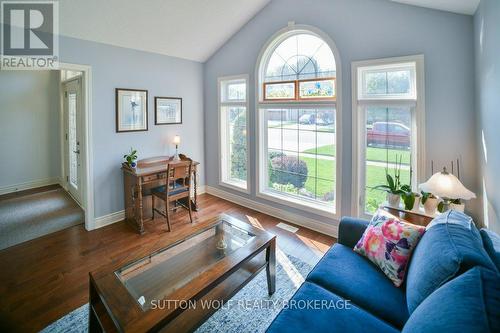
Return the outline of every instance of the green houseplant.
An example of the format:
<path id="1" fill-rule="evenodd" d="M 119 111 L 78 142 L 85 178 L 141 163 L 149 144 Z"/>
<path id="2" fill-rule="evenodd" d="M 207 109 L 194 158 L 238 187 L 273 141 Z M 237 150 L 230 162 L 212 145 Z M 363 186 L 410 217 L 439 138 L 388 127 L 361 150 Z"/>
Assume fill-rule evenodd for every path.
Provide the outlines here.
<path id="1" fill-rule="evenodd" d="M 398 162 L 398 157 L 396 154 L 396 162 L 394 170 L 394 177 L 390 174 L 388 168 L 386 168 L 386 184 L 377 185 L 371 189 L 381 190 L 387 192 L 387 200 L 390 206 L 393 207 L 398 208 L 401 200 L 401 195 L 405 193 L 401 186 L 400 178 L 401 174 L 401 168 L 402 156 L 400 156 Z"/>
<path id="2" fill-rule="evenodd" d="M 136 167 L 137 154 L 137 150 L 131 148 L 129 154 L 126 154 L 122 157 L 125 159 L 128 166 L 134 168 Z"/>
<path id="3" fill-rule="evenodd" d="M 421 196 L 419 193 L 413 192 L 412 187 L 412 181 L 413 171 L 411 167 L 410 168 L 410 184 L 408 185 L 402 185 L 401 188 L 403 192 L 401 195 L 404 205 L 404 206 L 406 210 L 418 211 L 419 209 L 419 205 Z"/>
<path id="4" fill-rule="evenodd" d="M 433 194 L 429 192 L 427 192 L 421 191 L 421 202 L 424 208 L 426 214 L 429 215 L 433 216 L 436 212 L 438 205 L 438 198 Z"/>

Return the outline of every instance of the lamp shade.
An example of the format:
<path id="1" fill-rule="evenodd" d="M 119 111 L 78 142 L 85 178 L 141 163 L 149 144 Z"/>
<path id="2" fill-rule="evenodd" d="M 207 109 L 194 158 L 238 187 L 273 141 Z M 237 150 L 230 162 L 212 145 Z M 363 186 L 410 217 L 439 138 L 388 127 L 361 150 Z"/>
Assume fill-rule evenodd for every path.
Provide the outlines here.
<path id="1" fill-rule="evenodd" d="M 425 192 L 429 192 L 439 197 L 447 199 L 458 199 L 469 200 L 476 197 L 475 193 L 472 192 L 466 188 L 464 186 L 457 177 L 449 173 L 444 168 L 443 172 L 439 172 L 434 174 L 428 181 L 419 185 L 419 189 Z"/>
<path id="2" fill-rule="evenodd" d="M 176 135 L 174 138 L 173 142 L 175 145 L 179 145 L 180 143 L 180 136 Z"/>

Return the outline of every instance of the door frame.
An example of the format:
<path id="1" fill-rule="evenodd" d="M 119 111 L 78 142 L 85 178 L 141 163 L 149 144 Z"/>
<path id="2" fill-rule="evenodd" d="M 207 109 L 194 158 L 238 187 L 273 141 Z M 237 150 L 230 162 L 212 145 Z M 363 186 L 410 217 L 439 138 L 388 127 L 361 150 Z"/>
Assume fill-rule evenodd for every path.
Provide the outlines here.
<path id="1" fill-rule="evenodd" d="M 85 219 L 85 226 L 86 230 L 91 230 L 95 229 L 94 203 L 93 164 L 93 154 L 92 119 L 92 69 L 90 65 L 66 63 L 59 63 L 59 70 L 70 70 L 82 72 L 81 82 L 82 88 L 82 142 L 81 148 L 82 170 L 81 174 L 82 180 L 82 199 L 81 205 L 84 211 Z M 67 171 L 65 165 L 65 151 L 64 110 L 63 83 L 60 79 L 60 106 L 59 110 L 60 126 L 61 130 L 60 135 L 61 149 L 61 176 L 60 183 L 67 191 L 66 180 Z"/>

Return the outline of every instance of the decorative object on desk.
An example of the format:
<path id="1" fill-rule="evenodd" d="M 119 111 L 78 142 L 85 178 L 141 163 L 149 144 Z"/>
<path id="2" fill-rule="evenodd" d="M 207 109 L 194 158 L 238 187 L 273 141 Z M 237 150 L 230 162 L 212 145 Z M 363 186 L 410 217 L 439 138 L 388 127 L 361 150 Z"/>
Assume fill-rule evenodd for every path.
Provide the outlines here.
<path id="1" fill-rule="evenodd" d="M 391 207 L 399 208 L 401 196 L 404 192 L 401 187 L 400 179 L 401 171 L 402 154 L 399 159 L 399 164 L 398 161 L 398 157 L 396 154 L 396 165 L 394 169 L 394 179 L 389 173 L 388 168 L 386 168 L 386 184 L 378 185 L 372 188 L 373 189 L 381 190 L 387 192 L 387 201 Z"/>
<path id="2" fill-rule="evenodd" d="M 125 154 L 123 157 L 126 161 L 127 165 L 130 167 L 135 168 L 137 164 L 136 165 L 137 155 L 137 150 L 131 148 L 129 154 Z"/>
<path id="3" fill-rule="evenodd" d="M 464 186 L 457 177 L 447 171 L 445 166 L 442 172 L 435 173 L 427 182 L 419 185 L 420 189 L 425 192 L 430 192 L 442 199 L 442 210 L 446 211 L 451 208 L 462 208 L 458 206 L 451 206 L 451 204 L 459 205 L 461 204 L 460 199 L 469 200 L 477 197 L 475 194 L 466 188 Z"/>
<path id="4" fill-rule="evenodd" d="M 178 153 L 178 147 L 180 143 L 180 136 L 176 135 L 173 140 L 173 144 L 175 145 L 176 149 L 175 155 L 173 156 L 173 160 L 175 161 L 179 161 L 180 159 L 180 157 Z"/>
<path id="5" fill-rule="evenodd" d="M 228 245 L 225 239 L 226 231 L 224 230 L 225 226 L 225 224 L 220 224 L 216 226 L 215 230 L 216 234 L 216 238 L 217 242 L 216 243 L 216 247 L 217 249 L 222 251 L 226 249 L 228 246 Z"/>
<path id="6" fill-rule="evenodd" d="M 116 132 L 148 131 L 148 102 L 148 90 L 142 90 L 118 88 L 115 89 L 116 105 Z"/>
<path id="7" fill-rule="evenodd" d="M 182 98 L 172 97 L 155 97 L 155 125 L 176 124 L 182 124 Z"/>
<path id="8" fill-rule="evenodd" d="M 439 200 L 432 193 L 428 192 L 421 191 L 421 202 L 424 208 L 425 213 L 428 215 L 434 215 L 436 212 L 438 206 Z"/>

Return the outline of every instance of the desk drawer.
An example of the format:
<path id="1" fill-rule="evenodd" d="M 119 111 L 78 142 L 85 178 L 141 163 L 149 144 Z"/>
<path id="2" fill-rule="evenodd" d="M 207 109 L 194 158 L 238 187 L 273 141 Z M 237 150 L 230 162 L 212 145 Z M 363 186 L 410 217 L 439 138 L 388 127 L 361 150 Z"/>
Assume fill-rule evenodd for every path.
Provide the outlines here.
<path id="1" fill-rule="evenodd" d="M 166 177 L 166 172 L 162 172 L 156 174 L 145 176 L 142 177 L 142 182 L 143 184 L 146 183 L 154 182 L 158 180 L 165 179 Z"/>
<path id="2" fill-rule="evenodd" d="M 142 182 L 145 183 L 152 182 L 157 180 L 160 179 L 160 175 L 159 174 L 155 174 L 153 175 L 143 176 L 142 178 Z"/>

